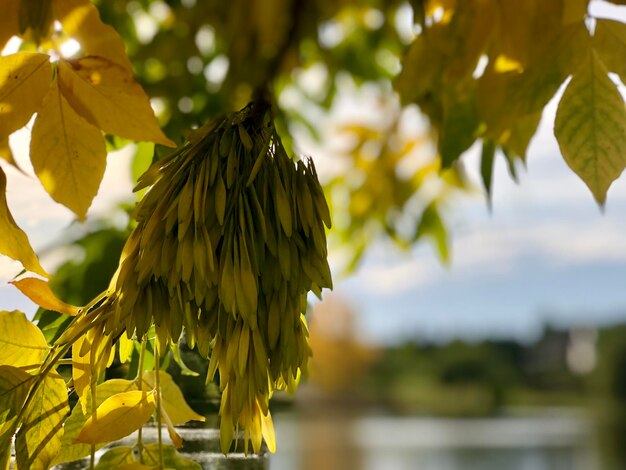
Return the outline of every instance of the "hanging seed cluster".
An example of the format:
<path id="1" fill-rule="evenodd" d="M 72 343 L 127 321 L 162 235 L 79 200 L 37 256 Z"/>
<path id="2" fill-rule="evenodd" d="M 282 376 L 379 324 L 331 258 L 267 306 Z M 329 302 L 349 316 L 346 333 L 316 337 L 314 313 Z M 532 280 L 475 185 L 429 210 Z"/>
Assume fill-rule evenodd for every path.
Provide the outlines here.
<path id="1" fill-rule="evenodd" d="M 125 329 L 128 335 L 143 336 L 154 321 L 159 341 L 177 342 L 184 328 L 188 343 L 210 358 L 208 380 L 218 371 L 222 396 L 220 411 L 222 449 L 226 454 L 238 429 L 243 429 L 246 453 L 249 439 L 255 452 L 259 452 L 262 436 L 273 434 L 268 407 L 269 399 L 274 390 L 294 390 L 310 356 L 307 327 L 304 315 L 309 290 L 321 296 L 321 288 L 333 286 L 327 258 L 325 228 L 331 225 L 328 207 L 312 161 L 294 163 L 288 156 L 274 127 L 268 105 L 255 102 L 241 111 L 196 132 L 180 151 L 156 163 L 141 179 L 138 188 L 151 186 L 137 208 L 137 225 L 125 247 L 120 267 L 112 286 L 111 306 L 115 309 L 107 325 L 107 330 Z"/>

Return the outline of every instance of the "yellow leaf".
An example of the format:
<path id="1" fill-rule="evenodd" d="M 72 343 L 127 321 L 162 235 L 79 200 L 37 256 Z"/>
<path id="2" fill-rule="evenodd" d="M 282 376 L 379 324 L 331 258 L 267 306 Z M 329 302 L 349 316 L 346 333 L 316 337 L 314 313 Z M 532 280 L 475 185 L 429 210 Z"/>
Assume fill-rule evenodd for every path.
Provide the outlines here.
<path id="1" fill-rule="evenodd" d="M 276 452 L 276 441 L 274 427 L 272 418 L 269 409 L 266 416 L 261 413 L 262 434 L 267 446 L 269 451 L 273 453 Z"/>
<path id="2" fill-rule="evenodd" d="M 87 411 L 84 413 L 80 405 L 73 408 L 69 418 L 65 421 L 64 430 L 64 434 L 62 438 L 62 450 L 55 458 L 53 462 L 54 465 L 77 460 L 89 455 L 90 451 L 90 445 L 84 444 L 74 444 L 75 440 L 87 420 L 87 416 L 91 414 L 91 396 L 88 394 L 86 398 L 87 406 Z M 105 400 L 114 395 L 125 392 L 138 390 L 137 389 L 134 381 L 119 379 L 112 379 L 104 382 L 96 387 L 96 407 L 100 406 Z"/>
<path id="3" fill-rule="evenodd" d="M 7 428 L 11 423 L 23 405 L 32 381 L 35 377 L 24 371 L 24 370 L 11 366 L 0 366 L 0 435 L 4 434 Z"/>
<path id="4" fill-rule="evenodd" d="M 121 363 L 125 363 L 129 361 L 131 357 L 132 352 L 134 348 L 134 340 L 129 338 L 124 334 L 118 339 L 119 349 L 119 358 Z"/>
<path id="5" fill-rule="evenodd" d="M 179 454 L 173 446 L 163 445 L 161 449 L 162 453 L 163 466 L 166 468 L 170 468 L 178 470 L 201 470 L 202 468 L 199 464 L 183 457 Z M 144 445 L 142 454 L 144 463 L 149 465 L 158 466 L 159 464 L 159 448 L 157 443 L 152 443 L 150 444 Z"/>
<path id="6" fill-rule="evenodd" d="M 44 379 L 29 406 L 22 425 L 16 436 L 15 446 L 16 454 L 16 468 L 35 470 L 46 470 L 51 467 L 52 460 L 61 448 L 61 438 L 63 434 L 63 423 L 69 410 L 67 400 L 67 388 L 63 379 L 57 373 L 50 373 Z"/>
<path id="7" fill-rule="evenodd" d="M 556 116 L 554 131 L 565 161 L 572 169 L 588 186 L 599 204 L 604 203 L 609 186 L 622 172 L 626 165 L 626 109 L 623 99 L 616 86 L 607 75 L 608 71 L 594 51 L 590 51 L 588 58 L 573 76 L 560 101 Z"/>
<path id="8" fill-rule="evenodd" d="M 33 127 L 30 147 L 31 159 L 35 172 L 45 188 L 53 199 L 71 209 L 79 218 L 83 220 L 102 179 L 106 164 L 106 149 L 102 133 L 76 113 L 59 91 L 57 78 L 52 83 Z"/>
<path id="9" fill-rule="evenodd" d="M 6 197 L 6 175 L 0 167 L 0 232 L 2 235 L 0 238 L 0 253 L 21 262 L 26 269 L 46 277 L 49 276 L 40 264 L 38 259 L 30 244 L 27 236 L 17 225 L 8 209 Z"/>
<path id="10" fill-rule="evenodd" d="M 150 141 L 174 147 L 175 143 L 168 139 L 161 131 L 147 96 L 139 84 L 134 81 L 131 72 L 105 58 L 99 57 L 86 57 L 81 59 L 68 61 L 64 60 L 59 61 L 59 81 L 61 92 L 76 111 L 83 117 L 106 133 L 138 141 Z"/>
<path id="11" fill-rule="evenodd" d="M 0 49 L 1 51 L 11 37 L 19 33 L 18 14 L 20 0 L 3 0 L 2 5 L 2 13 L 0 16 Z"/>
<path id="12" fill-rule="evenodd" d="M 80 43 L 85 55 L 92 55 L 106 58 L 129 70 L 133 69 L 125 51 L 125 44 L 115 29 L 101 21 L 97 8 L 88 0 L 53 0 L 53 7 L 54 17 L 60 21 L 65 34 L 75 39 Z"/>
<path id="13" fill-rule="evenodd" d="M 48 55 L 44 54 L 27 52 L 21 52 L 5 56 L 0 56 L 0 136 L 5 138 L 14 131 L 27 124 L 32 115 L 38 110 L 47 91 L 52 77 L 51 67 Z"/>
<path id="14" fill-rule="evenodd" d="M 133 448 L 126 446 L 120 446 L 118 447 L 114 447 L 110 449 L 99 458 L 98 463 L 95 468 L 95 470 L 110 470 L 124 468 L 123 465 L 135 463 Z"/>
<path id="15" fill-rule="evenodd" d="M 155 408 L 155 398 L 154 393 L 142 391 L 130 391 L 114 395 L 107 399 L 97 408 L 95 419 L 89 417 L 82 429 L 75 442 L 79 443 L 94 444 L 113 441 L 123 438 L 143 426 L 152 414 Z"/>
<path id="16" fill-rule="evenodd" d="M 45 309 L 50 310 L 70 316 L 74 316 L 78 313 L 79 308 L 66 303 L 59 299 L 52 291 L 49 286 L 48 282 L 37 278 L 28 277 L 17 281 L 9 282 L 16 287 L 25 295 L 35 303 Z"/>
<path id="17" fill-rule="evenodd" d="M 160 371 L 160 382 L 162 401 L 162 405 L 165 411 L 171 420 L 173 425 L 178 425 L 183 424 L 191 420 L 201 421 L 205 422 L 205 417 L 193 411 L 186 402 L 180 389 L 167 372 Z M 143 376 L 143 380 L 144 388 L 149 390 L 155 388 L 156 384 L 156 377 L 154 371 L 146 371 Z"/>
<path id="18" fill-rule="evenodd" d="M 85 335 L 72 344 L 72 377 L 76 393 L 78 397 L 84 413 L 87 413 L 87 403 L 85 393 L 89 389 L 91 378 L 91 374 L 90 355 L 88 350 L 81 357 L 80 353 L 87 341 L 87 346 L 91 346 L 91 340 Z"/>
<path id="19" fill-rule="evenodd" d="M 8 138 L 6 135 L 4 138 L 0 137 L 0 157 L 12 165 L 20 171 L 22 171 L 15 160 L 11 149 L 9 145 Z"/>
<path id="20" fill-rule="evenodd" d="M 0 364 L 23 368 L 30 367 L 38 367 L 41 363 L 45 355 L 48 350 L 48 346 L 43 334 L 32 322 L 27 319 L 25 314 L 19 311 L 0 311 Z"/>
<path id="21" fill-rule="evenodd" d="M 626 47 L 626 24 L 621 22 L 604 19 L 597 19 L 596 24 L 595 33 L 593 37 L 593 44 L 594 48 L 605 65 L 610 71 L 618 74 L 623 83 L 626 83 L 626 60 L 624 60 Z"/>

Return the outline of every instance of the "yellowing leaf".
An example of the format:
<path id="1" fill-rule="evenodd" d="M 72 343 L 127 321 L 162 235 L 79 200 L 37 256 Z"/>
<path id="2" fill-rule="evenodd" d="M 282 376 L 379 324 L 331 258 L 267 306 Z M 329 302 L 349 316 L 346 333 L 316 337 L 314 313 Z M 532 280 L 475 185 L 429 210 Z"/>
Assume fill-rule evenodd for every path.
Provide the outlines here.
<path id="1" fill-rule="evenodd" d="M 179 470 L 201 470 L 202 468 L 199 464 L 183 457 L 178 453 L 174 447 L 165 444 L 162 448 L 163 467 Z M 156 466 L 159 466 L 159 453 L 158 444 L 152 443 L 144 446 L 142 455 L 145 464 Z"/>
<path id="2" fill-rule="evenodd" d="M 621 174 L 626 165 L 626 110 L 623 99 L 616 86 L 607 75 L 608 71 L 592 50 L 588 55 L 588 59 L 574 75 L 563 95 L 557 111 L 554 132 L 565 160 L 572 169 L 589 187 L 598 203 L 603 204 L 610 184 Z"/>
<path id="3" fill-rule="evenodd" d="M 48 346 L 43 334 L 32 322 L 27 319 L 25 314 L 19 311 L 0 311 L 0 365 L 7 365 L 24 368 L 29 367 L 33 368 L 39 366 L 48 350 Z"/>
<path id="4" fill-rule="evenodd" d="M 626 24 L 621 22 L 603 19 L 597 19 L 596 24 L 595 33 L 593 37 L 593 45 L 600 58 L 609 71 L 617 73 L 622 81 L 626 85 Z"/>
<path id="5" fill-rule="evenodd" d="M 121 468 L 122 465 L 135 463 L 133 448 L 126 446 L 120 446 L 109 449 L 105 454 L 103 454 L 100 458 L 95 468 L 97 470 L 112 470 Z"/>
<path id="6" fill-rule="evenodd" d="M 160 383 L 162 399 L 162 404 L 173 425 L 178 425 L 183 424 L 191 420 L 201 421 L 205 422 L 205 417 L 193 411 L 186 402 L 180 389 L 167 372 L 160 371 Z M 148 389 L 153 389 L 156 385 L 156 377 L 154 371 L 146 371 L 143 376 L 144 385 Z"/>
<path id="7" fill-rule="evenodd" d="M 79 434 L 87 419 L 91 412 L 91 397 L 89 393 L 86 398 L 87 406 L 87 411 L 83 412 L 82 408 L 79 404 L 73 408 L 70 416 L 65 422 L 64 428 L 65 432 L 62 438 L 62 450 L 54 459 L 53 464 L 56 465 L 67 462 L 74 461 L 89 455 L 91 447 L 87 444 L 75 444 L 74 441 Z M 104 382 L 96 387 L 96 406 L 100 406 L 105 400 L 114 395 L 130 391 L 136 391 L 137 389 L 134 381 L 119 379 L 112 379 Z"/>
<path id="8" fill-rule="evenodd" d="M 266 416 L 261 413 L 262 434 L 267 446 L 269 451 L 273 453 L 276 452 L 276 441 L 274 427 L 272 418 L 269 409 Z"/>
<path id="9" fill-rule="evenodd" d="M 129 361 L 131 357 L 134 346 L 134 340 L 129 338 L 124 334 L 118 339 L 119 351 L 119 358 L 121 363 L 125 363 Z"/>
<path id="10" fill-rule="evenodd" d="M 31 159 L 35 172 L 46 190 L 53 199 L 71 209 L 81 220 L 85 218 L 88 209 L 97 191 L 104 173 L 106 162 L 106 148 L 101 132 L 76 113 L 59 91 L 56 78 L 52 83 L 33 127 L 30 147 Z"/>
<path id="11" fill-rule="evenodd" d="M 32 115 L 38 110 L 47 91 L 52 77 L 51 67 L 48 55 L 44 54 L 27 52 L 21 52 L 5 56 L 0 56 L 0 138 L 5 138 L 14 131 L 27 124 Z"/>
<path id="12" fill-rule="evenodd" d="M 71 316 L 75 316 L 78 312 L 79 308 L 68 304 L 59 299 L 52 291 L 49 286 L 48 282 L 37 278 L 28 277 L 17 281 L 10 282 L 16 287 L 25 295 L 35 303 L 45 309 Z"/>
<path id="13" fill-rule="evenodd" d="M 19 33 L 18 14 L 20 0 L 3 0 L 2 5 L 2 13 L 0 16 L 0 49 L 1 51 L 11 37 Z"/>
<path id="14" fill-rule="evenodd" d="M 79 42 L 85 54 L 104 57 L 120 65 L 128 70 L 132 70 L 132 66 L 126 54 L 124 42 L 114 28 L 102 22 L 96 6 L 92 4 L 90 0 L 53 0 L 53 10 L 55 18 L 59 20 L 65 33 Z"/>
<path id="15" fill-rule="evenodd" d="M 78 397 L 84 413 L 87 413 L 87 404 L 85 394 L 90 385 L 91 377 L 91 372 L 90 355 L 88 349 L 81 357 L 80 353 L 87 341 L 87 346 L 91 346 L 91 340 L 85 335 L 72 344 L 72 377 L 76 393 Z"/>
<path id="16" fill-rule="evenodd" d="M 61 448 L 61 438 L 63 434 L 63 422 L 69 410 L 67 400 L 67 388 L 63 379 L 57 373 L 50 373 L 44 379 L 29 406 L 23 422 L 16 436 L 15 446 L 16 454 L 16 466 L 21 469 L 40 470 L 46 470 L 51 467 L 52 460 Z"/>
<path id="17" fill-rule="evenodd" d="M 36 273 L 47 277 L 48 275 L 40 264 L 38 259 L 30 244 L 27 236 L 17 225 L 8 208 L 6 197 L 6 175 L 0 167 L 0 232 L 2 235 L 0 238 L 0 253 L 21 262 L 26 269 Z"/>
<path id="18" fill-rule="evenodd" d="M 168 139 L 161 131 L 147 96 L 139 84 L 135 82 L 130 71 L 102 57 L 87 57 L 80 59 L 68 61 L 63 60 L 59 61 L 59 82 L 62 93 L 77 112 L 91 123 L 107 133 L 134 140 L 154 142 L 174 147 L 175 143 Z"/>
<path id="19" fill-rule="evenodd" d="M 152 414 L 155 408 L 155 396 L 152 392 L 130 391 L 111 396 L 97 408 L 95 419 L 90 416 L 75 441 L 79 443 L 94 444 L 113 441 L 123 438 L 143 426 Z"/>

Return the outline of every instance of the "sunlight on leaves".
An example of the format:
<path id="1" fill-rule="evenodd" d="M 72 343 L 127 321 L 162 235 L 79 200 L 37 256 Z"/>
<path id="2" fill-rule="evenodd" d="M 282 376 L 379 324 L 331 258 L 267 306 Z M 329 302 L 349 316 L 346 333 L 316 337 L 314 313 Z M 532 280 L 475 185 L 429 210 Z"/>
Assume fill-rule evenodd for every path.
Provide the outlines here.
<path id="1" fill-rule="evenodd" d="M 24 126 L 30 119 L 33 113 L 37 112 L 48 89 L 52 77 L 52 73 L 49 56 L 45 54 L 26 52 L 20 52 L 6 56 L 0 56 L 0 138 L 5 138 L 14 131 Z"/>
<path id="2" fill-rule="evenodd" d="M 34 378 L 33 376 L 21 369 L 11 366 L 2 365 L 0 368 L 0 436 L 4 434 L 25 402 L 27 394 Z"/>
<path id="3" fill-rule="evenodd" d="M 95 419 L 90 416 L 83 427 L 75 442 L 80 443 L 93 444 L 118 440 L 130 434 L 144 425 L 155 409 L 155 393 L 138 391 L 129 391 L 112 396 L 104 401 L 97 409 Z"/>
<path id="4" fill-rule="evenodd" d="M 51 290 L 48 282 L 37 278 L 28 277 L 12 282 L 11 283 L 36 304 L 45 309 L 50 310 L 70 316 L 75 316 L 80 309 L 79 308 L 68 304 L 59 299 Z"/>
<path id="5" fill-rule="evenodd" d="M 24 313 L 19 311 L 0 311 L 0 365 L 10 365 L 16 367 L 27 368 L 25 367 L 34 368 L 39 366 L 48 350 L 48 346 L 42 332 L 30 321 L 29 321 Z"/>
<path id="6" fill-rule="evenodd" d="M 92 55 L 106 58 L 128 70 L 132 70 L 132 66 L 126 55 L 124 42 L 114 28 L 102 22 L 97 8 L 88 0 L 53 0 L 53 9 L 54 15 L 61 23 L 64 33 L 78 41 L 86 55 Z"/>
<path id="7" fill-rule="evenodd" d="M 160 371 L 160 383 L 162 398 L 162 405 L 174 425 L 180 425 L 192 420 L 204 422 L 206 418 L 193 411 L 186 402 L 180 389 L 167 372 Z M 154 371 L 148 371 L 143 374 L 143 379 L 145 390 L 150 390 L 156 387 L 156 379 Z"/>
<path id="8" fill-rule="evenodd" d="M 89 455 L 90 451 L 90 445 L 86 444 L 74 443 L 91 413 L 91 396 L 88 394 L 86 398 L 87 406 L 86 412 L 83 412 L 82 407 L 78 404 L 73 408 L 71 413 L 64 426 L 65 432 L 62 439 L 62 447 L 61 451 L 55 458 L 53 463 L 56 465 L 67 462 L 74 461 Z M 96 387 L 96 406 L 100 406 L 105 400 L 112 396 L 126 392 L 138 390 L 137 389 L 134 381 L 119 379 L 112 379 L 104 382 Z"/>
<path id="9" fill-rule="evenodd" d="M 138 141 L 151 141 L 172 147 L 176 144 L 165 137 L 159 126 L 147 96 L 141 87 L 134 80 L 130 71 L 102 57 L 86 57 L 81 59 L 67 61 L 63 60 L 59 61 L 59 83 L 62 94 L 79 114 L 106 133 Z"/>
<path id="10" fill-rule="evenodd" d="M 100 131 L 77 114 L 59 90 L 57 78 L 52 83 L 33 127 L 30 149 L 33 167 L 44 187 L 53 199 L 69 208 L 82 220 L 86 217 L 86 213 L 97 191 L 104 173 L 106 162 L 106 150 L 103 137 Z"/>
<path id="11" fill-rule="evenodd" d="M 604 204 L 607 190 L 611 184 L 622 172 L 626 165 L 626 110 L 623 99 L 616 86 L 607 75 L 606 67 L 592 50 L 587 60 L 574 75 L 564 93 L 557 111 L 554 131 L 565 161 L 587 185 L 599 204 Z"/>
<path id="12" fill-rule="evenodd" d="M 173 446 L 166 446 L 168 445 L 162 447 L 163 462 L 164 467 L 170 468 L 174 468 L 178 470 L 200 470 L 202 467 L 197 463 L 182 457 Z M 159 452 L 158 446 L 155 442 L 154 444 L 149 444 L 144 446 L 143 457 L 145 463 L 149 465 L 158 466 L 159 462 L 158 452 Z"/>
<path id="13" fill-rule="evenodd" d="M 16 436 L 15 448 L 17 466 L 21 469 L 46 470 L 51 466 L 52 460 L 61 448 L 61 440 L 63 433 L 63 422 L 69 410 L 67 399 L 67 388 L 63 379 L 57 373 L 49 373 L 36 393 L 35 397 L 29 406 L 22 425 Z"/>
<path id="14" fill-rule="evenodd" d="M 30 244 L 27 236 L 17 225 L 11 214 L 7 205 L 6 194 L 6 175 L 0 167 L 0 233 L 2 233 L 2 237 L 0 237 L 0 253 L 21 262 L 26 269 L 46 277 L 48 277 L 48 273 L 43 268 Z"/>

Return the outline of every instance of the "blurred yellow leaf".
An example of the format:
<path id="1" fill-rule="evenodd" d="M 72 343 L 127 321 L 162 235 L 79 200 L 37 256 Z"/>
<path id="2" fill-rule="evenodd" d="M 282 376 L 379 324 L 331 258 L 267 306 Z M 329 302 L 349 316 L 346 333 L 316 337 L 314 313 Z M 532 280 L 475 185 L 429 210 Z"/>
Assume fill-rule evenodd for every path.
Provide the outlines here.
<path id="1" fill-rule="evenodd" d="M 26 316 L 23 312 L 17 311 L 0 311 L 0 365 L 10 365 L 16 367 L 32 367 L 40 365 L 44 356 L 48 350 L 48 346 L 43 334 Z"/>
<path id="2" fill-rule="evenodd" d="M 87 444 L 78 444 L 74 443 L 91 412 L 91 397 L 89 393 L 86 398 L 87 406 L 87 411 L 84 413 L 81 406 L 75 406 L 72 411 L 64 426 L 64 434 L 62 438 L 62 447 L 61 451 L 54 459 L 53 464 L 56 465 L 63 463 L 77 460 L 89 455 L 91 447 Z M 100 406 L 105 400 L 114 395 L 130 391 L 136 391 L 137 389 L 134 381 L 119 379 L 111 379 L 104 382 L 96 387 L 96 407 Z"/>
<path id="3" fill-rule="evenodd" d="M 193 411 L 186 402 L 180 389 L 167 372 L 160 371 L 160 383 L 162 399 L 162 405 L 165 411 L 171 420 L 173 425 L 178 425 L 183 424 L 191 420 L 201 421 L 205 422 L 205 417 Z M 156 377 L 154 371 L 146 371 L 143 376 L 144 389 L 150 390 L 156 387 Z"/>
<path id="4" fill-rule="evenodd" d="M 168 139 L 161 131 L 147 96 L 139 84 L 135 82 L 131 73 L 119 65 L 101 57 L 87 57 L 69 61 L 63 60 L 59 61 L 59 83 L 62 94 L 79 114 L 106 133 L 134 140 L 154 142 L 173 147 L 175 143 Z"/>
<path id="5" fill-rule="evenodd" d="M 26 269 L 46 277 L 49 276 L 40 264 L 38 259 L 30 244 L 27 236 L 17 225 L 8 209 L 6 197 L 6 175 L 0 167 L 0 232 L 2 235 L 0 238 L 0 253 L 21 262 Z"/>
<path id="6" fill-rule="evenodd" d="M 20 52 L 6 56 L 0 56 L 0 138 L 5 138 L 11 133 L 27 124 L 32 115 L 38 110 L 47 91 L 52 77 L 51 67 L 48 55 L 28 52 Z"/>
<path id="7" fill-rule="evenodd" d="M 107 399 L 97 408 L 95 418 L 89 417 L 75 441 L 79 443 L 94 444 L 113 441 L 123 438 L 143 426 L 152 414 L 155 408 L 155 397 L 154 393 L 142 391 L 130 391 L 114 395 Z"/>
<path id="8" fill-rule="evenodd" d="M 590 189 L 599 204 L 604 203 L 609 186 L 622 172 L 626 165 L 626 108 L 622 97 L 616 86 L 607 75 L 608 71 L 594 51 L 590 51 L 587 59 L 573 76 L 562 97 L 556 115 L 554 131 L 565 161 Z"/>
<path id="9" fill-rule="evenodd" d="M 110 470 L 124 468 L 123 466 L 127 464 L 131 464 L 135 463 L 133 448 L 126 446 L 120 446 L 118 447 L 114 447 L 108 450 L 99 458 L 98 463 L 95 468 L 95 470 Z"/>
<path id="10" fill-rule="evenodd" d="M 593 37 L 593 44 L 594 48 L 609 71 L 617 73 L 624 84 L 626 82 L 626 63 L 624 50 L 626 50 L 626 24 L 621 22 L 604 19 L 597 19 L 596 24 L 595 33 Z"/>
<path id="11" fill-rule="evenodd" d="M 16 436 L 15 446 L 16 458 L 16 468 L 35 470 L 46 470 L 51 467 L 52 460 L 61 448 L 61 438 L 63 434 L 63 423 L 69 410 L 67 399 L 67 388 L 63 379 L 57 373 L 49 373 L 44 379 L 28 408 L 22 424 Z"/>
<path id="12" fill-rule="evenodd" d="M 124 42 L 114 28 L 102 22 L 97 8 L 88 0 L 53 0 L 53 7 L 54 17 L 59 20 L 65 33 L 79 42 L 86 55 L 92 55 L 106 58 L 128 70 L 132 70 L 132 66 L 126 54 Z"/>
<path id="13" fill-rule="evenodd" d="M 12 165 L 16 168 L 21 171 L 17 163 L 14 158 L 12 151 L 9 145 L 8 138 L 6 135 L 4 138 L 0 137 L 0 157 Z"/>
<path id="14" fill-rule="evenodd" d="M 163 466 L 166 468 L 170 468 L 178 470 L 201 470 L 202 468 L 199 464 L 183 457 L 178 453 L 174 447 L 168 445 L 164 445 L 161 450 L 162 452 Z M 155 467 L 159 466 L 159 448 L 157 443 L 152 443 L 144 446 L 142 454 L 144 463 Z"/>
<path id="15" fill-rule="evenodd" d="M 35 172 L 41 181 L 44 187 L 53 199 L 71 209 L 82 221 L 97 191 L 104 173 L 106 162 L 106 149 L 103 137 L 100 131 L 77 114 L 60 92 L 57 79 L 51 84 L 33 128 L 30 147 L 31 159 Z"/>
<path id="16" fill-rule="evenodd" d="M 3 0 L 2 5 L 2 13 L 0 16 L 0 49 L 1 51 L 11 37 L 19 33 L 18 14 L 20 0 Z"/>
<path id="17" fill-rule="evenodd" d="M 79 308 L 66 303 L 59 299 L 51 290 L 48 282 L 37 278 L 27 277 L 11 283 L 21 291 L 25 295 L 37 305 L 45 309 L 50 310 L 70 316 L 74 316 L 78 313 Z"/>
<path id="18" fill-rule="evenodd" d="M 270 452 L 275 453 L 276 451 L 276 441 L 274 428 L 273 421 L 269 409 L 266 416 L 261 413 L 262 435 Z"/>

